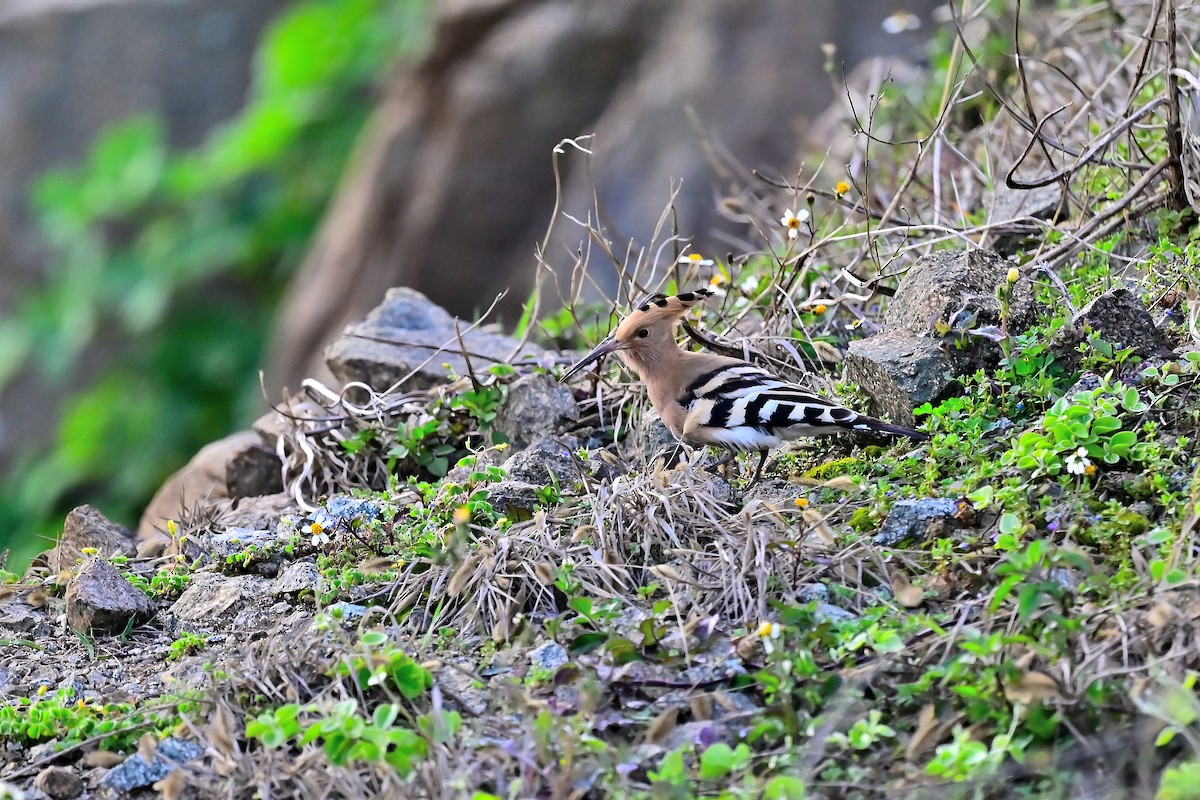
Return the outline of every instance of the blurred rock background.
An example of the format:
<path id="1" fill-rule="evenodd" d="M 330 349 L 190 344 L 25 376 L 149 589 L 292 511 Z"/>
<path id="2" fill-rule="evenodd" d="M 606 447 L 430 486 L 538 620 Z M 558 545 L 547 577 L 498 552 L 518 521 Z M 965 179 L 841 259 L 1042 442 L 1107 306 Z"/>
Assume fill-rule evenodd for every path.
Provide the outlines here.
<path id="1" fill-rule="evenodd" d="M 719 200 L 746 187 L 750 169 L 791 178 L 800 164 L 810 123 L 839 98 L 839 75 L 875 58 L 857 73 L 870 83 L 920 60 L 935 3 L 766 0 L 239 0 L 0 0 L 0 540 L 27 544 L 60 528 L 64 509 L 87 500 L 128 525 L 160 482 L 204 444 L 247 423 L 267 408 L 256 370 L 266 368 L 267 399 L 321 369 L 320 348 L 397 284 L 416 288 L 459 315 L 470 316 L 508 289 L 496 319 L 511 324 L 532 287 L 535 258 L 555 201 L 550 151 L 561 139 L 594 133 L 591 159 L 574 152 L 564 158 L 564 211 L 586 218 L 599 203 L 602 224 L 615 241 L 647 242 L 676 186 L 677 223 L 703 253 L 734 251 L 745 227 L 719 211 Z M 567 270 L 585 232 L 560 224 L 546 261 Z M 837 112 L 820 128 L 818 154 L 850 130 Z"/>

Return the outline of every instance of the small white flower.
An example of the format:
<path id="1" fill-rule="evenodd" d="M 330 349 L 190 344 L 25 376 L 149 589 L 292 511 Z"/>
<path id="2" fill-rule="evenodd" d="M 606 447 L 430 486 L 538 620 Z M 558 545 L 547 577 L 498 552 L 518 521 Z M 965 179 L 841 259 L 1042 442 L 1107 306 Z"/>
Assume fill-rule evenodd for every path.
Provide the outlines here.
<path id="1" fill-rule="evenodd" d="M 712 259 L 705 259 L 698 253 L 683 254 L 677 259 L 678 263 L 693 266 L 708 266 L 714 263 Z"/>
<path id="2" fill-rule="evenodd" d="M 1086 448 L 1080 447 L 1074 453 L 1068 454 L 1064 460 L 1065 461 L 1066 469 L 1069 474 L 1084 475 L 1092 464 L 1088 457 Z"/>
<path id="3" fill-rule="evenodd" d="M 775 640 L 779 639 L 782 633 L 782 627 L 775 623 L 768 621 L 762 622 L 757 630 L 757 634 L 761 639 L 764 650 L 769 656 L 775 650 Z"/>
<path id="4" fill-rule="evenodd" d="M 808 220 L 810 215 L 806 209 L 802 209 L 798 212 L 794 214 L 791 209 L 787 209 L 784 216 L 780 220 L 781 224 L 789 230 L 787 234 L 790 239 L 795 239 L 798 237 L 801 224 Z"/>
<path id="5" fill-rule="evenodd" d="M 310 524 L 304 526 L 301 530 L 302 533 L 311 536 L 311 541 L 314 546 L 319 546 L 329 544 L 331 540 L 329 535 L 325 531 L 324 526 L 315 521 Z"/>

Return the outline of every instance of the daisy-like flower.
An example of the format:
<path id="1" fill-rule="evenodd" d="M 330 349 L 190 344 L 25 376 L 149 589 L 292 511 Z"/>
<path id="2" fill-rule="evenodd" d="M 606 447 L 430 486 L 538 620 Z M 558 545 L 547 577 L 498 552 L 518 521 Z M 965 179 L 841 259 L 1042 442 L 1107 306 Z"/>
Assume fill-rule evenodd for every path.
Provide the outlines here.
<path id="1" fill-rule="evenodd" d="M 835 187 L 835 191 L 838 196 L 846 194 L 850 190 L 850 185 L 845 181 L 839 181 Z"/>
<path id="2" fill-rule="evenodd" d="M 780 222 L 788 231 L 788 238 L 792 239 L 796 239 L 799 234 L 801 224 L 808 220 L 810 216 L 808 210 L 802 209 L 798 212 L 794 214 L 791 209 L 787 209 L 784 216 L 780 218 Z"/>
<path id="3" fill-rule="evenodd" d="M 1073 453 L 1068 454 L 1064 460 L 1068 474 L 1080 475 L 1089 474 L 1088 469 L 1091 466 L 1093 473 L 1095 468 L 1088 457 L 1086 448 L 1080 447 Z"/>
<path id="4" fill-rule="evenodd" d="M 776 647 L 775 641 L 779 639 L 782 634 L 782 627 L 775 623 L 768 621 L 764 621 L 760 625 L 756 632 L 761 639 L 764 650 L 768 655 L 772 653 Z"/>
<path id="5" fill-rule="evenodd" d="M 678 263 L 693 266 L 708 266 L 714 263 L 712 259 L 705 259 L 698 253 L 683 254 L 677 259 Z"/>
<path id="6" fill-rule="evenodd" d="M 301 532 L 311 537 L 312 545 L 317 546 L 324 545 L 330 543 L 331 539 L 320 522 L 314 520 L 309 524 L 302 527 Z"/>

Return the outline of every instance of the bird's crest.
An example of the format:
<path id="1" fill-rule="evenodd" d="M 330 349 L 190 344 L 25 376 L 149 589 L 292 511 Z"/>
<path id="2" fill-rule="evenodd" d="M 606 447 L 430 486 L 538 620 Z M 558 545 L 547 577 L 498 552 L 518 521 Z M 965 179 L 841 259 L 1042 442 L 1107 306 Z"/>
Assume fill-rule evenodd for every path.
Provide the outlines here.
<path id="1" fill-rule="evenodd" d="M 672 296 L 653 294 L 636 307 L 618 327 L 617 336 L 621 337 L 622 329 L 631 329 L 640 327 L 659 321 L 674 321 L 683 317 L 689 309 L 716 295 L 716 291 L 710 288 L 702 288 L 695 290 Z"/>

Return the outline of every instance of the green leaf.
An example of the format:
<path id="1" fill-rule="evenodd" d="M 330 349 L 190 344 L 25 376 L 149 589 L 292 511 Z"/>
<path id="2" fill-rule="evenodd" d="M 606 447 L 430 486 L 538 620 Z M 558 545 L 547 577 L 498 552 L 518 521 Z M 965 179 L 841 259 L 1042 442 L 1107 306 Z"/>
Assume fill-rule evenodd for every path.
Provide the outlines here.
<path id="1" fill-rule="evenodd" d="M 1006 535 L 1017 537 L 1023 531 L 1024 526 L 1017 514 L 1010 512 L 1006 512 L 1001 517 L 998 524 L 1000 533 Z"/>
<path id="2" fill-rule="evenodd" d="M 377 707 L 373 714 L 373 722 L 374 726 L 381 729 L 390 727 L 396 719 L 399 713 L 399 708 L 395 704 L 389 703 L 384 703 Z"/>
<path id="3" fill-rule="evenodd" d="M 700 778 L 707 780 L 714 780 L 724 777 L 732 771 L 733 753 L 732 748 L 727 744 L 718 742 L 707 748 L 701 756 L 700 771 Z"/>

